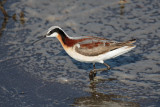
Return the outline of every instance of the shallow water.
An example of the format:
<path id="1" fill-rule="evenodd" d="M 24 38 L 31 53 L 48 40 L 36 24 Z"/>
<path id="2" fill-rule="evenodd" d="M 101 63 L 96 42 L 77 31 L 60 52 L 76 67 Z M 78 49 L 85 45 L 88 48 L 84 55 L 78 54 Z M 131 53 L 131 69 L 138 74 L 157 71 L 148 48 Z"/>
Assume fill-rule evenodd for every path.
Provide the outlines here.
<path id="1" fill-rule="evenodd" d="M 156 107 L 160 106 L 160 34 L 160 2 L 157 0 L 133 0 L 123 4 L 119 4 L 119 0 L 94 0 L 82 0 L 78 1 L 70 0 L 65 1 L 53 0 L 39 0 L 38 2 L 35 0 L 13 0 L 15 1 L 7 0 L 3 0 L 0 4 L 2 7 L 0 14 L 0 24 L 1 22 L 0 31 L 0 107 L 17 107 L 21 106 L 26 107 L 57 107 L 77 106 L 84 107 L 88 106 L 117 107 Z M 47 38 L 34 44 L 31 44 L 39 38 L 49 27 L 55 25 L 62 27 L 65 30 L 67 34 L 74 37 L 87 35 L 103 37 L 119 41 L 125 41 L 134 38 L 138 39 L 136 43 L 137 47 L 133 50 L 119 57 L 105 61 L 112 67 L 111 71 L 98 73 L 95 82 L 90 82 L 88 76 L 89 71 L 92 69 L 92 64 L 83 63 L 76 61 L 68 56 L 63 49 L 57 39 L 53 38 Z M 105 67 L 100 64 L 96 64 L 97 68 Z"/>

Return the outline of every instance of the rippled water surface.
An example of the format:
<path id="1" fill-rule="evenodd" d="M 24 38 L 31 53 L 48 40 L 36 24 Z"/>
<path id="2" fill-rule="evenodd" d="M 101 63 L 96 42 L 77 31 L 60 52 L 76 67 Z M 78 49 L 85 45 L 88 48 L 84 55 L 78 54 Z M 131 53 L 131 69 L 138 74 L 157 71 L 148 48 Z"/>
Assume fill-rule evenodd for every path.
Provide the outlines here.
<path id="1" fill-rule="evenodd" d="M 124 3 L 122 3 L 118 0 L 69 0 L 65 1 L 55 0 L 32 0 L 1 0 L 0 3 L 0 70 L 0 107 L 63 107 L 72 106 L 89 107 L 93 106 L 112 107 L 160 107 L 160 0 L 128 0 Z M 134 38 L 138 39 L 136 43 L 137 47 L 133 50 L 119 57 L 105 61 L 107 63 L 111 66 L 111 71 L 98 73 L 95 82 L 90 82 L 88 76 L 89 72 L 92 68 L 92 64 L 83 63 L 76 61 L 68 56 L 56 38 L 47 38 L 40 41 L 33 45 L 32 42 L 36 41 L 49 27 L 55 25 L 62 27 L 65 30 L 67 34 L 74 37 L 87 35 L 103 37 L 119 41 L 125 41 Z M 96 63 L 96 67 L 100 68 L 105 66 Z"/>

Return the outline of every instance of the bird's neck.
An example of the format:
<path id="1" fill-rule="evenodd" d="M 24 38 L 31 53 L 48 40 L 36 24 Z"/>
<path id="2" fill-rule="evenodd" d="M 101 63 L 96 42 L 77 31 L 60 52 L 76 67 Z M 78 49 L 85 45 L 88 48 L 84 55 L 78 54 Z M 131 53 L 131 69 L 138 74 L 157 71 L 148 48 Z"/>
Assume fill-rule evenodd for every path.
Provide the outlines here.
<path id="1" fill-rule="evenodd" d="M 65 33 L 63 32 L 65 31 L 59 31 L 58 34 L 57 39 L 59 40 L 63 47 L 65 46 L 69 47 L 73 46 L 76 42 L 76 40 L 72 39 Z"/>
<path id="2" fill-rule="evenodd" d="M 60 42 L 62 44 L 63 48 L 66 47 L 72 47 L 77 43 L 82 41 L 86 39 L 90 39 L 88 38 L 86 38 L 74 39 L 68 36 L 64 31 L 60 30 L 59 32 L 58 30 L 58 34 L 57 38 Z"/>

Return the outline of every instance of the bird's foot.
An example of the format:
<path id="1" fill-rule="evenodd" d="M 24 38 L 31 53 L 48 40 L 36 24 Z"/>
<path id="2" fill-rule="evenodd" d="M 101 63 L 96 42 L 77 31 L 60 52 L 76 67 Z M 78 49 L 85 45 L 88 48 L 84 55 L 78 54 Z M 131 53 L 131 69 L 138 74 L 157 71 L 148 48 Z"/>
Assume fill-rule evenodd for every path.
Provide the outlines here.
<path id="1" fill-rule="evenodd" d="M 92 82 L 96 76 L 98 70 L 99 71 L 105 71 L 109 72 L 107 71 L 111 69 L 111 68 L 108 64 L 104 63 L 104 64 L 106 67 L 107 68 L 95 69 L 95 64 L 93 64 L 93 67 L 94 69 L 90 71 L 89 76 L 89 78 Z"/>
<path id="2" fill-rule="evenodd" d="M 97 72 L 96 73 L 94 69 L 90 71 L 89 76 L 90 81 L 93 81 L 95 76 L 96 76 Z"/>

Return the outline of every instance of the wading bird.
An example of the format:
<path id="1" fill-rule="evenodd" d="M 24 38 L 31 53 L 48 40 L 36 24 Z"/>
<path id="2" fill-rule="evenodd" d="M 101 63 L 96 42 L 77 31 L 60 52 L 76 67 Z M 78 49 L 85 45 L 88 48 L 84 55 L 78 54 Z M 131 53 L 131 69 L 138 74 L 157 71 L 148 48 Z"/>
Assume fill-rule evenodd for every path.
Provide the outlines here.
<path id="1" fill-rule="evenodd" d="M 92 63 L 93 63 L 93 70 L 90 71 L 89 76 L 90 80 L 94 80 L 94 78 L 96 75 L 97 71 L 106 71 L 110 69 L 110 67 L 108 64 L 104 63 L 104 60 L 114 58 L 127 52 L 131 50 L 137 46 L 133 45 L 133 43 L 137 41 L 135 39 L 123 42 L 119 42 L 103 38 L 99 37 L 91 36 L 75 37 L 71 37 L 66 34 L 60 27 L 56 26 L 53 26 L 49 28 L 47 34 L 46 33 L 43 37 L 36 41 L 34 43 L 38 41 L 47 37 L 56 37 L 59 41 L 66 52 L 66 53 L 74 59 L 81 62 Z M 95 67 L 95 63 L 101 63 L 105 65 L 106 67 L 107 68 L 96 69 Z"/>

